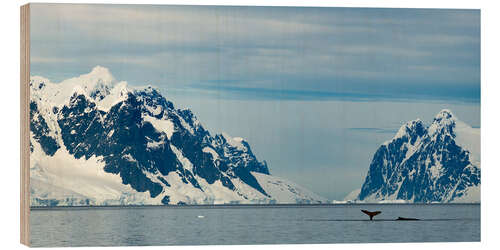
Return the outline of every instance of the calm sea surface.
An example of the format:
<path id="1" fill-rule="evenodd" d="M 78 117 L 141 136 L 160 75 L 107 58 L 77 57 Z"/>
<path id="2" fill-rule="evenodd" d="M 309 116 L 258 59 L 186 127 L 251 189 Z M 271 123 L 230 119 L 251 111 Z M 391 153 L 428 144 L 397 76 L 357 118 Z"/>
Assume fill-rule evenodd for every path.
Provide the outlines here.
<path id="1" fill-rule="evenodd" d="M 233 244 L 334 243 L 412 242 L 465 241 L 480 241 L 480 205 L 351 205 L 260 207 L 182 207 L 178 208 L 166 207 L 131 207 L 83 208 L 31 209 L 31 242 L 33 246 L 101 246 L 124 245 L 170 245 Z M 361 213 L 360 209 L 383 211 L 370 222 L 367 216 Z M 394 221 L 398 216 L 419 218 L 419 221 Z"/>

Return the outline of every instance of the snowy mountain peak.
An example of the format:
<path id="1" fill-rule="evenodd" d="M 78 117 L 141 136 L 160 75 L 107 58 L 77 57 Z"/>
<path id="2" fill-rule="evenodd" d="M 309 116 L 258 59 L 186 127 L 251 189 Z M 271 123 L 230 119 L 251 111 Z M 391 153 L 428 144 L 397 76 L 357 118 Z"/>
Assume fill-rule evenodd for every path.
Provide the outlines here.
<path id="1" fill-rule="evenodd" d="M 446 109 L 444 109 L 438 113 L 433 120 L 432 124 L 429 127 L 429 131 L 428 131 L 430 135 L 444 135 L 455 136 L 455 132 L 454 129 L 456 124 L 459 120 L 453 114 L 450 110 Z"/>
<path id="2" fill-rule="evenodd" d="M 414 137 L 415 135 L 420 136 L 424 133 L 425 129 L 424 123 L 419 119 L 415 119 L 417 120 L 410 121 L 401 126 L 400 128 L 392 140 L 393 140 L 404 137 L 405 136 Z"/>
<path id="3" fill-rule="evenodd" d="M 249 149 L 245 146 L 248 145 L 246 141 L 243 138 L 239 137 L 232 137 L 230 136 L 226 133 L 222 133 L 222 136 L 227 143 L 233 147 L 246 152 Z"/>
<path id="4" fill-rule="evenodd" d="M 110 85 L 115 82 L 114 76 L 110 73 L 109 69 L 101 66 L 95 66 L 89 73 L 80 75 L 79 77 L 69 79 L 65 81 L 63 81 L 63 83 L 68 82 L 66 83 L 72 82 L 73 84 L 76 80 L 80 84 L 84 85 L 90 89 L 96 86 L 97 85 Z"/>
<path id="5" fill-rule="evenodd" d="M 68 79 L 58 83 L 52 83 L 49 79 L 39 76 L 31 76 L 30 87 L 32 99 L 37 99 L 41 101 L 41 105 L 48 106 L 54 106 L 61 107 L 69 102 L 70 98 L 76 93 L 78 95 L 82 94 L 93 99 L 93 100 L 100 101 L 104 99 L 118 83 L 108 69 L 100 66 L 96 66 L 89 73 Z"/>
<path id="6" fill-rule="evenodd" d="M 107 68 L 101 66 L 97 66 L 92 69 L 92 71 L 86 74 L 83 74 L 77 77 L 65 80 L 58 84 L 63 86 L 56 86 L 59 88 L 67 86 L 67 88 L 71 88 L 73 86 L 77 86 L 94 99 L 101 100 L 107 95 L 114 86 L 116 80 Z"/>
<path id="7" fill-rule="evenodd" d="M 402 126 L 394 138 L 390 141 L 384 143 L 376 152 L 371 163 L 364 183 L 357 199 L 365 201 L 388 201 L 403 200 L 413 202 L 478 202 L 480 198 L 478 194 L 480 189 L 480 128 L 473 128 L 461 121 L 449 110 L 444 109 L 437 114 L 428 128 L 419 120 L 411 121 Z"/>
<path id="8" fill-rule="evenodd" d="M 454 120 L 455 118 L 455 117 L 452 112 L 448 109 L 443 109 L 435 116 L 434 121 L 434 122 L 438 122 L 450 120 Z"/>

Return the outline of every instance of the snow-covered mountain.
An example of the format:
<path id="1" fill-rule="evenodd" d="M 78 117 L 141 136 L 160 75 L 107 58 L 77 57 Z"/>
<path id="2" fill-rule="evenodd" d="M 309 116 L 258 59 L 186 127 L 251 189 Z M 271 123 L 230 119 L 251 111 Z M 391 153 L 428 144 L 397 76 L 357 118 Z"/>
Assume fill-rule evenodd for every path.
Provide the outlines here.
<path id="1" fill-rule="evenodd" d="M 234 203 L 319 203 L 327 200 L 293 183 L 271 175 L 265 161 L 258 161 L 246 140 L 224 134 L 211 135 L 201 124 L 189 109 L 177 109 L 153 87 L 131 88 L 124 82 L 117 82 L 107 69 L 97 65 L 90 73 L 55 84 L 42 77 L 32 76 L 30 83 L 31 98 L 30 107 L 30 145 L 31 205 L 98 205 L 159 204 L 211 204 Z"/>
<path id="2" fill-rule="evenodd" d="M 385 142 L 376 152 L 371 163 L 364 183 L 358 195 L 349 194 L 349 198 L 356 197 L 355 200 L 369 202 L 392 201 L 423 202 L 480 202 L 480 129 L 471 127 L 460 120 L 448 110 L 442 110 L 436 116 L 431 124 L 427 128 L 420 119 L 408 122 L 402 126 L 392 140 Z"/>

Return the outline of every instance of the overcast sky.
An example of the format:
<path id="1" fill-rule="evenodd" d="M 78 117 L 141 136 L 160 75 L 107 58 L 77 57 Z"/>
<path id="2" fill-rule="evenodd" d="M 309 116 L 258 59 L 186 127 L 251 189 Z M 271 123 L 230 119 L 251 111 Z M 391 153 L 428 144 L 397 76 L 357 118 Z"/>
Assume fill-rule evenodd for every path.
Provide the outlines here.
<path id="1" fill-rule="evenodd" d="M 159 87 L 164 95 L 178 106 L 190 108 L 212 133 L 227 132 L 231 135 L 246 137 L 259 159 L 268 161 L 271 173 L 294 181 L 330 199 L 341 199 L 350 191 L 360 187 L 372 157 L 380 143 L 390 139 L 402 123 L 418 118 L 429 121 L 443 108 L 450 108 L 459 118 L 476 127 L 480 127 L 480 11 L 474 10 L 328 8 L 228 7 L 106 5 L 57 5 L 33 4 L 31 16 L 31 74 L 44 76 L 55 82 L 89 72 L 96 64 L 109 68 L 116 79 L 128 81 L 132 86 L 149 84 Z"/>

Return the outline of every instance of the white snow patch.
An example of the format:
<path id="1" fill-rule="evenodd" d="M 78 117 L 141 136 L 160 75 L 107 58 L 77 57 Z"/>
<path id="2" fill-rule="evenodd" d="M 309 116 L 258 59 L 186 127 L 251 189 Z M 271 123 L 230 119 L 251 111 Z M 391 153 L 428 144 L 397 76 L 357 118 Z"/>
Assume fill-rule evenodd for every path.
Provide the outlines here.
<path id="1" fill-rule="evenodd" d="M 356 203 L 371 203 L 390 204 L 395 204 L 393 203 L 399 204 L 405 203 L 409 203 L 413 202 L 411 200 L 395 199 L 394 196 L 390 197 L 385 197 L 381 195 L 377 192 L 367 197 L 361 201 L 356 201 Z"/>
<path id="2" fill-rule="evenodd" d="M 152 107 L 147 105 L 145 106 L 148 111 L 154 116 L 156 116 L 160 114 L 163 109 L 162 106 L 158 105 L 156 107 Z"/>
<path id="3" fill-rule="evenodd" d="M 130 162 L 136 162 L 135 158 L 131 157 L 133 156 L 129 154 L 126 154 L 122 156 L 122 158 Z"/>
<path id="4" fill-rule="evenodd" d="M 240 137 L 231 137 L 227 134 L 226 133 L 222 133 L 223 137 L 226 139 L 227 143 L 233 147 L 234 147 L 241 151 L 246 152 L 247 148 L 243 144 L 244 139 Z"/>
<path id="5" fill-rule="evenodd" d="M 186 129 L 187 129 L 190 134 L 194 135 L 194 131 L 192 127 L 182 118 L 184 117 L 178 116 L 179 120 L 180 121 L 182 126 Z"/>
<path id="6" fill-rule="evenodd" d="M 170 147 L 174 153 L 177 157 L 177 158 L 181 163 L 183 166 L 183 168 L 191 172 L 193 172 L 193 166 L 191 162 L 187 158 L 183 156 L 182 152 L 174 146 L 175 145 L 170 144 Z"/>
<path id="7" fill-rule="evenodd" d="M 429 170 L 431 173 L 431 177 L 434 179 L 436 179 L 440 177 L 441 175 L 442 170 L 443 172 L 441 164 L 437 163 L 439 164 L 433 165 L 429 168 Z"/>
<path id="8" fill-rule="evenodd" d="M 54 186 L 44 181 L 38 179 L 32 178 L 30 180 L 30 189 L 31 199 L 34 200 L 38 199 L 47 200 L 69 201 L 78 203 L 82 202 L 86 203 L 86 200 L 90 198 L 83 195 L 67 189 L 60 187 Z M 61 205 L 72 205 L 67 202 Z M 35 200 L 33 205 L 37 205 Z"/>
<path id="9" fill-rule="evenodd" d="M 357 200 L 359 195 L 361 191 L 360 187 L 359 189 L 356 189 L 350 192 L 349 194 L 345 196 L 344 201 L 350 201 Z"/>
<path id="10" fill-rule="evenodd" d="M 32 198 L 51 199 L 59 199 L 70 194 L 71 197 L 81 198 L 85 197 L 93 201 L 94 205 L 115 204 L 120 204 L 130 202 L 137 204 L 151 204 L 149 192 L 140 193 L 136 191 L 129 186 L 123 184 L 120 176 L 105 172 L 102 157 L 97 157 L 93 156 L 87 160 L 83 157 L 79 159 L 75 159 L 63 146 L 52 156 L 48 156 L 44 153 L 39 144 L 32 140 L 34 150 L 30 156 L 30 178 L 33 185 Z"/>
<path id="11" fill-rule="evenodd" d="M 164 142 L 160 141 L 161 142 L 155 141 L 148 141 L 146 146 L 149 148 L 154 149 L 159 148 L 162 144 Z"/>
<path id="12" fill-rule="evenodd" d="M 410 203 L 410 201 L 400 199 L 396 199 L 390 200 L 392 199 L 388 199 L 384 200 L 381 200 L 376 203 L 387 204 L 399 204 Z"/>
<path id="13" fill-rule="evenodd" d="M 255 172 L 251 172 L 255 177 L 264 190 L 274 199 L 276 199 L 278 203 L 287 203 L 291 204 L 296 203 L 327 203 L 327 199 L 324 198 L 290 181 L 277 177 Z"/>
<path id="14" fill-rule="evenodd" d="M 171 204 L 176 204 L 179 202 L 183 202 L 187 204 L 218 204 L 241 203 L 245 203 L 244 197 L 241 196 L 237 193 L 223 186 L 219 179 L 212 184 L 208 184 L 204 179 L 194 176 L 202 190 L 196 188 L 190 183 L 184 183 L 178 172 L 171 172 L 163 178 L 170 184 L 170 188 L 165 186 L 165 194 L 169 196 Z"/>
<path id="15" fill-rule="evenodd" d="M 149 116 L 143 116 L 143 120 L 152 124 L 155 129 L 159 132 L 163 132 L 167 134 L 167 138 L 170 139 L 172 135 L 175 130 L 174 128 L 174 124 L 169 120 L 159 119 Z"/>
<path id="16" fill-rule="evenodd" d="M 97 104 L 98 109 L 99 109 L 106 112 L 112 107 L 118 103 L 126 100 L 128 96 L 128 93 L 132 91 L 132 90 L 128 88 L 127 83 L 128 82 L 122 81 L 118 83 L 111 89 L 109 94 L 105 96 L 102 100 L 98 101 Z"/>
<path id="17" fill-rule="evenodd" d="M 201 178 L 196 178 L 198 182 L 204 191 L 206 197 L 203 203 L 208 204 L 220 204 L 241 203 L 245 203 L 249 202 L 244 200 L 246 199 L 240 195 L 232 190 L 222 185 L 222 183 L 219 179 L 212 184 L 208 184 L 205 179 Z"/>
<path id="18" fill-rule="evenodd" d="M 201 150 L 206 153 L 210 153 L 212 156 L 213 160 L 219 159 L 219 155 L 218 154 L 213 148 L 209 147 L 205 147 Z"/>

